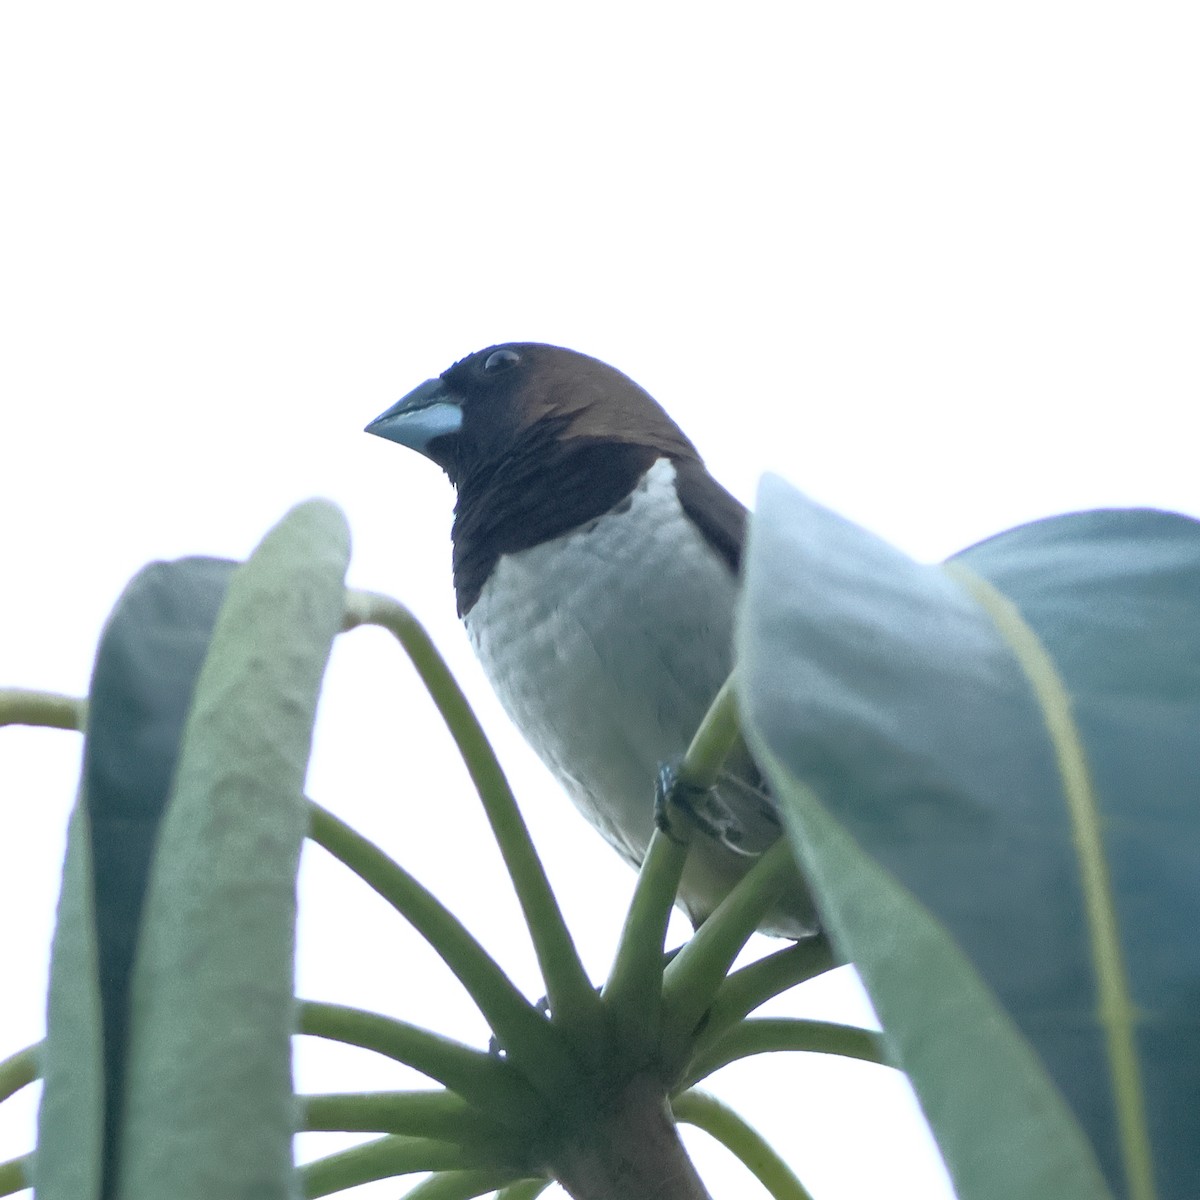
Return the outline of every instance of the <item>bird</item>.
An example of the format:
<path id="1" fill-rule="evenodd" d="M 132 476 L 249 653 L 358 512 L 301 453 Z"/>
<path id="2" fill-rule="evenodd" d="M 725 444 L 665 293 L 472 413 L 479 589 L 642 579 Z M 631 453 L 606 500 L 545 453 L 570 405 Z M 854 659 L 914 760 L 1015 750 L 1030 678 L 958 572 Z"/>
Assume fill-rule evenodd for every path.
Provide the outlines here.
<path id="1" fill-rule="evenodd" d="M 366 426 L 366 431 L 419 452 L 443 470 L 457 492 L 451 532 L 453 581 L 458 611 L 475 653 L 508 716 L 584 816 L 632 867 L 640 867 L 656 825 L 656 779 L 667 779 L 733 666 L 733 630 L 748 510 L 710 474 L 694 444 L 649 393 L 611 365 L 563 346 L 526 342 L 495 345 L 470 354 L 408 393 Z M 725 763 L 712 800 L 729 823 L 706 821 L 698 804 L 676 902 L 697 929 L 782 831 L 776 805 L 748 750 L 741 744 Z M 796 940 L 816 934 L 820 927 L 810 894 L 798 870 L 759 931 Z"/>

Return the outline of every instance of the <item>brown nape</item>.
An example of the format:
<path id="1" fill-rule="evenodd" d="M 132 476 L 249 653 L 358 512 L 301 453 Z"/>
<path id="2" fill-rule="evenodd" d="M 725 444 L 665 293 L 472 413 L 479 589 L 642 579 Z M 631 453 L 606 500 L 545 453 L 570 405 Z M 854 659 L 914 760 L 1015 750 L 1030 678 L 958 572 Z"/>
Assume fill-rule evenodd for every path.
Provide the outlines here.
<path id="1" fill-rule="evenodd" d="M 573 353 L 538 354 L 534 347 L 535 362 L 523 385 L 521 401 L 523 424 L 530 425 L 546 419 L 562 420 L 558 436 L 564 439 L 601 439 L 652 447 L 663 456 L 700 461 L 696 448 L 653 397 L 630 378 L 599 360 Z"/>

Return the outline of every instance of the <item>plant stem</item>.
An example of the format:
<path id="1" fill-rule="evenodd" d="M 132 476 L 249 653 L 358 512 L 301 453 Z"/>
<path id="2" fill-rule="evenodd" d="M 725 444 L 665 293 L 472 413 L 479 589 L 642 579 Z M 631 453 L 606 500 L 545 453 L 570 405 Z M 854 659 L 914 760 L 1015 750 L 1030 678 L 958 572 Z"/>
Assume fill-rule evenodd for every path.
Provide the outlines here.
<path id="1" fill-rule="evenodd" d="M 382 850 L 326 810 L 310 801 L 310 837 L 366 881 L 422 934 L 468 991 L 515 1063 L 535 1083 L 553 1094 L 575 1074 L 575 1065 L 559 1035 L 549 1022 L 525 999 L 491 957 L 448 909 Z"/>
<path id="2" fill-rule="evenodd" d="M 525 918 L 544 980 L 554 1022 L 583 1044 L 594 1039 L 598 1026 L 599 1000 L 591 985 L 500 764 L 464 694 L 425 631 L 408 610 L 391 598 L 368 592 L 348 591 L 346 629 L 369 622 L 386 628 L 400 641 L 446 722 L 477 789 Z"/>
<path id="3" fill-rule="evenodd" d="M 699 1091 L 689 1091 L 676 1099 L 672 1106 L 678 1120 L 700 1128 L 729 1149 L 757 1178 L 775 1200 L 812 1200 L 811 1196 L 787 1165 L 764 1139 L 734 1111 L 709 1094 Z"/>
<path id="4" fill-rule="evenodd" d="M 610 976 L 601 997 L 613 1019 L 622 1047 L 631 1061 L 638 1062 L 646 1058 L 657 1041 L 660 1023 L 663 974 L 663 953 L 667 926 L 687 857 L 687 848 L 660 830 L 655 830 L 643 861 Z M 716 784 L 722 764 L 740 736 L 731 676 L 718 692 L 694 736 L 678 772 L 679 780 L 705 791 Z"/>
<path id="5" fill-rule="evenodd" d="M 0 1197 L 10 1195 L 30 1188 L 32 1184 L 32 1154 L 0 1163 Z"/>
<path id="6" fill-rule="evenodd" d="M 509 1185 L 497 1193 L 496 1200 L 536 1200 L 554 1181 L 548 1178 L 520 1180 Z"/>
<path id="7" fill-rule="evenodd" d="M 491 1166 L 498 1168 L 496 1174 L 501 1180 L 519 1178 L 528 1172 L 530 1164 L 509 1164 L 498 1161 L 491 1148 L 468 1147 L 430 1139 L 389 1136 L 316 1160 L 299 1168 L 304 1197 L 319 1197 L 377 1180 L 416 1172 L 463 1170 Z"/>
<path id="8" fill-rule="evenodd" d="M 840 964 L 826 935 L 822 933 L 795 943 L 764 957 L 729 975 L 721 985 L 710 1010 L 704 1032 L 704 1040 L 709 1041 L 773 997 Z"/>
<path id="9" fill-rule="evenodd" d="M 501 1142 L 513 1136 L 513 1132 L 469 1105 L 460 1097 L 447 1090 L 376 1092 L 352 1094 L 314 1094 L 298 1096 L 302 1106 L 302 1128 L 307 1131 L 328 1131 L 386 1133 L 466 1143 L 488 1140 Z"/>
<path id="10" fill-rule="evenodd" d="M 678 773 L 681 782 L 698 789 L 706 790 L 716 785 L 724 762 L 740 738 L 734 683 L 732 674 L 721 687 L 692 739 Z"/>
<path id="11" fill-rule="evenodd" d="M 538 1123 L 547 1112 L 540 1096 L 508 1061 L 464 1045 L 443 1036 L 390 1017 L 345 1006 L 308 1001 L 300 1003 L 297 1032 L 368 1049 L 408 1065 L 445 1085 L 468 1103 L 509 1126 L 525 1127 Z"/>
<path id="12" fill-rule="evenodd" d="M 612 1018 L 619 1043 L 631 1062 L 644 1061 L 656 1044 L 660 1027 L 665 934 L 686 857 L 687 847 L 676 842 L 661 830 L 655 830 L 639 874 L 610 975 L 602 994 L 603 1001 Z"/>
<path id="13" fill-rule="evenodd" d="M 431 1176 L 406 1193 L 402 1200 L 471 1200 L 486 1193 L 495 1192 L 499 1198 L 513 1200 L 535 1200 L 536 1196 L 550 1184 L 549 1180 L 534 1181 L 526 1180 L 504 1186 L 511 1177 L 511 1173 L 483 1169 L 471 1171 L 440 1172 Z M 518 1190 L 530 1183 L 537 1183 L 537 1191 Z"/>
<path id="14" fill-rule="evenodd" d="M 574 1200 L 631 1200 L 652 1197 L 656 1200 L 711 1200 L 683 1146 L 658 1081 L 643 1074 L 630 1080 L 623 1090 L 598 1107 L 592 1119 L 571 1122 L 571 1137 L 553 1157 L 551 1165 L 555 1178 Z"/>
<path id="15" fill-rule="evenodd" d="M 86 723 L 87 703 L 85 699 L 32 689 L 12 688 L 1 688 L 0 693 L 0 726 L 15 724 L 82 731 Z"/>
<path id="16" fill-rule="evenodd" d="M 689 1086 L 733 1061 L 757 1054 L 792 1051 L 832 1054 L 887 1066 L 887 1060 L 879 1035 L 873 1031 L 831 1022 L 785 1018 L 759 1018 L 746 1020 L 735 1025 L 721 1037 L 703 1042 L 684 1072 L 683 1085 Z"/>
<path id="17" fill-rule="evenodd" d="M 43 1045 L 40 1041 L 14 1053 L 0 1063 L 0 1101 L 6 1100 L 22 1088 L 35 1081 L 40 1075 L 39 1060 Z"/>
<path id="18" fill-rule="evenodd" d="M 795 868 L 787 837 L 780 837 L 730 892 L 667 967 L 664 979 L 663 1006 L 664 1051 L 669 1062 L 687 1051 L 697 1024 L 711 1005 L 732 962 L 776 900 Z"/>

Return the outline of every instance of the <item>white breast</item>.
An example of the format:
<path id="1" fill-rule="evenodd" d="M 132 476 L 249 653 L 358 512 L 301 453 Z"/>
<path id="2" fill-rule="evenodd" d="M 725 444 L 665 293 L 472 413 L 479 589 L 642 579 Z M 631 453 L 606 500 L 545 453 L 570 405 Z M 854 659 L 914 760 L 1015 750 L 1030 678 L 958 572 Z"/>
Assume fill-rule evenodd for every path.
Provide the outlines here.
<path id="1" fill-rule="evenodd" d="M 639 863 L 653 828 L 654 777 L 659 764 L 681 755 L 729 669 L 736 581 L 682 510 L 675 493 L 674 468 L 665 458 L 654 464 L 625 505 L 554 541 L 501 558 L 465 622 L 483 667 L 512 719 L 585 815 L 628 860 Z"/>

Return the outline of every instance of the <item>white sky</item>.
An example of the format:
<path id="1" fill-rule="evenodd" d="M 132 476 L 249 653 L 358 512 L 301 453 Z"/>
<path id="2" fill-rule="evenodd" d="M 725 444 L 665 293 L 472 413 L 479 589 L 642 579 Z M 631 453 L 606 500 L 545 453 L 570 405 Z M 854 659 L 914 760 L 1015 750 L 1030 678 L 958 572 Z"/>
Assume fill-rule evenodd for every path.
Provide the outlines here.
<path id="1" fill-rule="evenodd" d="M 5 514 L 0 683 L 83 692 L 101 623 L 127 578 L 148 560 L 200 553 L 242 557 L 291 503 L 318 493 L 344 506 L 355 534 L 351 583 L 396 594 L 425 620 L 493 733 L 593 976 L 606 973 L 633 877 L 576 815 L 498 712 L 455 619 L 448 567 L 451 490 L 432 464 L 359 432 L 364 423 L 421 380 L 485 344 L 519 338 L 562 343 L 611 361 L 656 394 L 700 446 L 714 472 L 747 502 L 766 468 L 920 557 L 939 557 L 994 531 L 1053 511 L 1141 503 L 1197 513 L 1199 20 L 1190 4 L 505 4 L 49 4 L 10 0 L 0 10 L 0 503 Z M 451 904 L 533 997 L 543 990 L 463 771 L 399 651 L 373 630 L 341 639 L 330 667 L 309 791 L 387 848 Z M 730 1068 L 711 1084 L 773 1138 L 820 1200 L 950 1195 L 903 1086 L 885 1069 L 794 1055 Z M 70 734 L 10 730 L 0 734 L 1 1057 L 40 1036 L 48 939 L 79 744 Z M 301 994 L 387 1010 L 480 1045 L 487 1034 L 461 990 L 383 907 L 314 852 L 302 876 Z M 416 1079 L 370 1055 L 315 1050 L 307 1039 L 297 1065 L 304 1090 L 414 1086 Z M 797 991 L 776 1010 L 861 1021 L 864 1008 L 845 972 Z M 0 1160 L 30 1147 L 33 1091 L 0 1109 Z M 756 1194 L 721 1153 L 694 1139 L 717 1200 Z"/>

